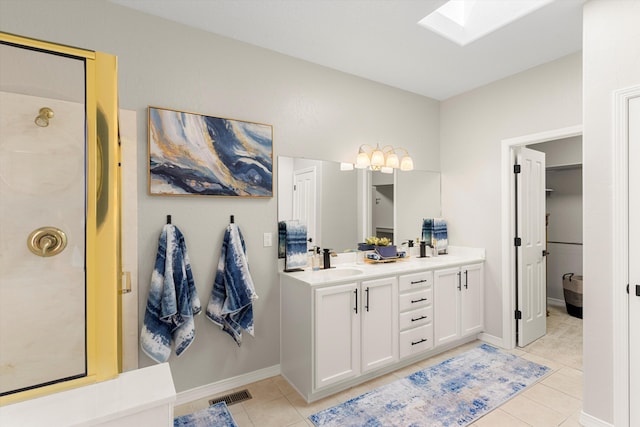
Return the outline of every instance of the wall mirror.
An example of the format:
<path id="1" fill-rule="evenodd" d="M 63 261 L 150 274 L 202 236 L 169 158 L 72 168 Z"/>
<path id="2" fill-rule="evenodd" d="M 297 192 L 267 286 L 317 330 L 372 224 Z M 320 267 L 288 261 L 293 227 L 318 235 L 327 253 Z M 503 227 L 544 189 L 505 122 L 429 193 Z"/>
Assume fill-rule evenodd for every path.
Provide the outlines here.
<path id="1" fill-rule="evenodd" d="M 310 246 L 319 246 L 341 252 L 353 249 L 368 236 L 390 237 L 395 244 L 420 237 L 423 218 L 441 216 L 440 173 L 435 171 L 415 170 L 407 172 L 395 171 L 394 175 L 359 169 L 343 170 L 340 162 L 278 156 L 278 220 L 302 219 L 307 223 L 308 235 L 312 240 Z"/>

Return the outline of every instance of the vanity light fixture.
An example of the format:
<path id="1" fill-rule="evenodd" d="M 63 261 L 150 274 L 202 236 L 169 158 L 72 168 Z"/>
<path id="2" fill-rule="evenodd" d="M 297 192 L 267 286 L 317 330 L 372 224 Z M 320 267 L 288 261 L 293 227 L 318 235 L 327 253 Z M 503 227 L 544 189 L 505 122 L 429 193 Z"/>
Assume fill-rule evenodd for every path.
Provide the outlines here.
<path id="1" fill-rule="evenodd" d="M 356 160 L 355 167 L 361 169 L 368 168 L 375 171 L 380 171 L 383 173 L 392 173 L 394 169 L 399 169 L 403 171 L 409 171 L 414 169 L 413 161 L 406 149 L 402 148 L 395 148 L 389 145 L 380 148 L 378 143 L 375 148 L 363 143 L 360 147 Z M 404 153 L 400 158 L 398 152 Z"/>

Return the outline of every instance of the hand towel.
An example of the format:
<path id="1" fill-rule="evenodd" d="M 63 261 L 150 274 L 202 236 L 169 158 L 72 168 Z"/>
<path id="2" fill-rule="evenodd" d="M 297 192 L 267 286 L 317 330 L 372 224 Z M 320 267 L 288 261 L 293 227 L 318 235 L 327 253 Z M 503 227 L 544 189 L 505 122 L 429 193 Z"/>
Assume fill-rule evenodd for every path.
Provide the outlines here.
<path id="1" fill-rule="evenodd" d="M 201 307 L 194 282 L 184 237 L 176 225 L 166 224 L 163 228 L 160 236 L 154 270 L 152 275 L 145 315 L 140 337 L 141 348 L 150 358 L 159 363 L 166 362 L 169 358 L 173 340 L 176 355 L 180 356 L 191 344 L 195 336 L 195 325 L 193 317 L 201 311 Z"/>
<path id="2" fill-rule="evenodd" d="M 285 270 L 289 270 L 293 269 L 306 267 L 308 263 L 307 248 L 307 231 L 306 226 L 303 222 L 296 220 L 285 221 Z"/>
<path id="3" fill-rule="evenodd" d="M 422 241 L 426 242 L 427 245 L 432 245 L 433 236 L 434 220 L 433 218 L 425 218 L 424 220 L 423 218 L 422 231 Z"/>
<path id="4" fill-rule="evenodd" d="M 258 297 L 255 291 L 253 281 L 249 269 L 244 239 L 237 224 L 230 224 L 226 229 L 216 274 L 206 312 L 207 317 L 213 322 L 218 325 L 234 339 L 239 347 L 242 341 L 242 329 L 254 337 L 254 329 L 252 304 Z"/>
<path id="5" fill-rule="evenodd" d="M 448 237 L 447 222 L 442 218 L 433 218 L 433 236 L 437 247 L 435 247 L 439 254 L 447 253 L 448 245 Z"/>
<path id="6" fill-rule="evenodd" d="M 286 231 L 287 229 L 285 221 L 279 221 L 278 226 L 278 258 L 283 260 L 286 256 Z"/>

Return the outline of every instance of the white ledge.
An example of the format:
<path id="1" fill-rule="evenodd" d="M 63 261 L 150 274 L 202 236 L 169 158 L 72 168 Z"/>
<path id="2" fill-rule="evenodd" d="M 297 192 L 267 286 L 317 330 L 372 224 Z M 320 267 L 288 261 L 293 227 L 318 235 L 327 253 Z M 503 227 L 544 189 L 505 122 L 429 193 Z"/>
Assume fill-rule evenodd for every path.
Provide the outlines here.
<path id="1" fill-rule="evenodd" d="M 0 425 L 5 426 L 38 427 L 94 426 L 126 418 L 156 408 L 168 405 L 172 408 L 176 398 L 176 394 L 168 362 L 145 368 L 126 372 L 114 379 L 5 406 L 0 408 Z M 172 422 L 172 418 L 166 421 Z"/>

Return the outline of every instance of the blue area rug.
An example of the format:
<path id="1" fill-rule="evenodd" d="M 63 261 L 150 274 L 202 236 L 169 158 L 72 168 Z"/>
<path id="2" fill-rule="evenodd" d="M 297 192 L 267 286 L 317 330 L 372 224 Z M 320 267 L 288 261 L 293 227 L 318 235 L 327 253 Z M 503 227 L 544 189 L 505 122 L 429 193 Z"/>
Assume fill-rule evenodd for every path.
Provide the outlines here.
<path id="1" fill-rule="evenodd" d="M 238 427 L 229 411 L 225 402 L 224 401 L 215 404 L 205 409 L 186 415 L 174 418 L 174 427 Z"/>
<path id="2" fill-rule="evenodd" d="M 392 383 L 382 386 L 334 407 L 326 409 L 310 416 L 309 419 L 317 426 L 326 427 L 333 426 L 345 427 L 349 426 L 386 427 L 394 426 L 403 427 L 466 426 L 500 405 L 550 372 L 549 368 L 501 351 L 489 345 L 483 344 L 478 347 Z"/>

